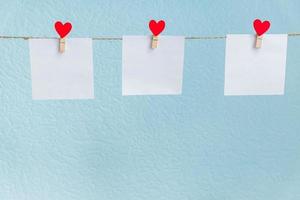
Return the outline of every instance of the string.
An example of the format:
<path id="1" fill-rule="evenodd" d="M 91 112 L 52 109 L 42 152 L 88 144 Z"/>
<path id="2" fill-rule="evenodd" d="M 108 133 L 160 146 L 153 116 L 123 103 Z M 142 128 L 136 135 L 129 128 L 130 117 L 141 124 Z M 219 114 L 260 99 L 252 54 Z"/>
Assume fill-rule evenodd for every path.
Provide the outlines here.
<path id="1" fill-rule="evenodd" d="M 33 39 L 57 39 L 57 37 L 47 37 L 29 36 L 6 36 L 0 35 L 0 39 L 22 39 L 26 40 Z M 213 40 L 226 39 L 226 36 L 189 36 L 184 38 L 187 40 Z M 99 37 L 93 37 L 90 39 L 95 40 L 106 40 L 111 41 L 122 40 L 122 37 L 121 37 L 101 36 Z M 291 37 L 300 37 L 300 33 L 288 33 L 288 36 Z"/>

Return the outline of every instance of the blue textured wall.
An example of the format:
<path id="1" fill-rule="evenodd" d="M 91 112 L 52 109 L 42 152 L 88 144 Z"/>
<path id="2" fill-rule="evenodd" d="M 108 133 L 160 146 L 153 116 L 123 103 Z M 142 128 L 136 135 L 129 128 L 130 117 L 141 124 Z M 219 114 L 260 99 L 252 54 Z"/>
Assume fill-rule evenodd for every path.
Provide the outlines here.
<path id="1" fill-rule="evenodd" d="M 289 38 L 287 69 L 286 96 L 223 97 L 225 40 L 203 41 L 186 41 L 186 48 L 183 91 L 183 96 L 121 96 L 121 41 L 94 41 L 95 100 L 55 101 L 32 101 L 28 44 L 25 40 L 0 40 L 0 200 L 7 200 L 167 200 L 207 200 L 300 200 L 300 91 L 300 38 Z M 53 27 L 54 20 L 71 21 L 74 28 L 70 37 L 117 36 L 124 34 L 150 34 L 147 26 L 149 19 L 165 19 L 167 23 L 166 35 L 224 35 L 228 33 L 252 33 L 252 20 L 256 18 L 269 19 L 272 23 L 271 33 L 282 33 L 300 31 L 300 1 L 296 0 L 201 0 L 177 1 L 165 0 L 130 1 L 112 0 L 53 0 L 49 1 L 27 0 L 0 0 L 0 35 L 13 35 L 56 36 Z"/>

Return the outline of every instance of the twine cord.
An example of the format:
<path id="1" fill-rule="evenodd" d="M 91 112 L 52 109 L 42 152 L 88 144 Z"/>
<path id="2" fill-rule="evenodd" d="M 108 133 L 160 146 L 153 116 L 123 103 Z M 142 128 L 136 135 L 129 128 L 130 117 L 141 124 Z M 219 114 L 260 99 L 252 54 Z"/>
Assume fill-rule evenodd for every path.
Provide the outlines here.
<path id="1" fill-rule="evenodd" d="M 22 39 L 26 40 L 33 39 L 57 39 L 57 37 L 48 37 L 30 36 L 10 36 L 0 35 L 0 39 Z M 226 36 L 189 36 L 184 38 L 187 40 L 211 40 L 226 39 Z M 113 41 L 122 40 L 122 37 L 115 37 L 105 36 L 102 36 L 98 37 L 93 37 L 90 39 L 95 40 L 102 40 Z M 291 37 L 300 37 L 300 33 L 288 33 L 288 36 Z"/>

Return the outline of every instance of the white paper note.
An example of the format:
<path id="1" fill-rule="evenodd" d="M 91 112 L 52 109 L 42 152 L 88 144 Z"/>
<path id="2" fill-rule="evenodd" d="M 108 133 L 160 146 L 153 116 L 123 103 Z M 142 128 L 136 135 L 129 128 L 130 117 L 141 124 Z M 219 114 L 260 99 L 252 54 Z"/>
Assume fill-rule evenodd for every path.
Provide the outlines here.
<path id="1" fill-rule="evenodd" d="M 287 34 L 268 34 L 264 35 L 261 48 L 257 49 L 254 47 L 256 36 L 254 35 L 241 35 L 238 34 L 234 35 L 227 35 L 226 44 L 225 73 L 225 80 L 224 95 L 284 95 L 286 65 L 287 43 Z"/>
<path id="2" fill-rule="evenodd" d="M 30 39 L 29 42 L 31 67 L 32 89 L 32 99 L 90 99 L 94 98 L 93 75 L 93 59 L 92 40 L 88 38 L 71 38 L 66 40 L 66 49 L 64 53 L 60 53 L 58 50 L 58 39 Z"/>
<path id="3" fill-rule="evenodd" d="M 183 67 L 184 57 L 184 37 L 178 36 L 159 36 L 158 47 L 155 49 L 151 49 L 151 36 L 124 36 L 123 39 L 122 61 L 123 65 L 122 82 L 122 95 L 168 95 L 181 94 L 182 86 Z"/>

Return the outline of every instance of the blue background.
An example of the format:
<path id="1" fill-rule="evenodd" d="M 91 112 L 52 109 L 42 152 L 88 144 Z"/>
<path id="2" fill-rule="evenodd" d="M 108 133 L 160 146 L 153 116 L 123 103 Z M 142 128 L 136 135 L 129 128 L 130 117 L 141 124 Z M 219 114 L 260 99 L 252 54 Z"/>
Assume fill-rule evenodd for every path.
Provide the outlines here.
<path id="1" fill-rule="evenodd" d="M 31 86 L 28 41 L 0 39 L 0 200 L 7 200 L 155 200 L 194 200 L 198 199 L 221 200 L 300 200 L 300 91 L 300 37 L 289 37 L 286 82 L 286 96 L 223 97 L 225 40 L 186 41 L 183 92 L 182 96 L 121 96 L 121 41 L 94 41 L 95 100 L 32 101 L 31 96 Z M 150 19 L 165 19 L 167 27 L 163 34 L 192 36 L 205 35 L 224 35 L 228 33 L 253 33 L 252 23 L 255 18 L 268 19 L 272 22 L 270 33 L 300 32 L 300 0 L 191 0 L 187 1 L 171 0 L 124 1 L 118 0 L 53 0 L 49 1 L 27 0 L 0 0 L 0 35 L 12 35 L 57 36 L 52 26 L 56 20 L 71 21 L 74 27 L 70 37 L 141 35 L 149 34 L 148 23 Z"/>

